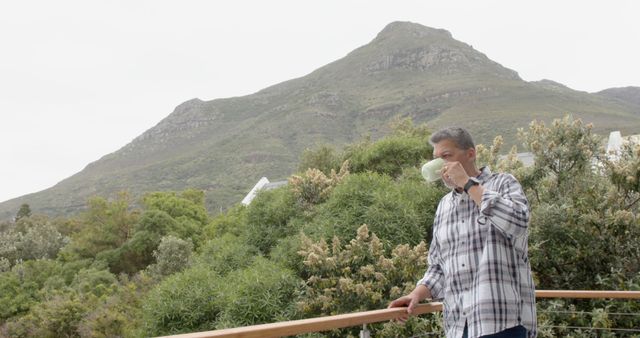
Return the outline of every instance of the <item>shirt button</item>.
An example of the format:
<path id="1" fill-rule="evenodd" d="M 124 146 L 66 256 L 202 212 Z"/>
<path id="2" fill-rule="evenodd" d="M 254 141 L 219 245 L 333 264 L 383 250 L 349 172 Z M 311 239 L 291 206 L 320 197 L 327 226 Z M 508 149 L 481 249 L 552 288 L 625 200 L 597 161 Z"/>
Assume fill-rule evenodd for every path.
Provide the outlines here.
<path id="1" fill-rule="evenodd" d="M 465 267 L 465 264 L 463 262 L 462 267 Z"/>

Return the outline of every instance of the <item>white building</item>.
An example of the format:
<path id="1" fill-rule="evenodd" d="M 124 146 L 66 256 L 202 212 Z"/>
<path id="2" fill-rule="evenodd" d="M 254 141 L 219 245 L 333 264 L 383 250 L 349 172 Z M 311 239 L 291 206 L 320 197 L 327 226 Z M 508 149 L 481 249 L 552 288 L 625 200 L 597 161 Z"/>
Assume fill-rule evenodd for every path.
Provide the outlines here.
<path id="1" fill-rule="evenodd" d="M 620 131 L 615 131 L 610 133 L 606 148 L 606 153 L 612 161 L 613 160 L 618 159 L 621 151 L 625 145 L 630 144 L 640 144 L 640 134 L 626 136 L 624 137 L 622 136 Z"/>
<path id="2" fill-rule="evenodd" d="M 266 177 L 262 177 L 245 197 L 241 203 L 246 206 L 250 204 L 254 198 L 255 198 L 259 191 L 265 190 L 271 190 L 287 184 L 287 181 L 270 182 Z"/>

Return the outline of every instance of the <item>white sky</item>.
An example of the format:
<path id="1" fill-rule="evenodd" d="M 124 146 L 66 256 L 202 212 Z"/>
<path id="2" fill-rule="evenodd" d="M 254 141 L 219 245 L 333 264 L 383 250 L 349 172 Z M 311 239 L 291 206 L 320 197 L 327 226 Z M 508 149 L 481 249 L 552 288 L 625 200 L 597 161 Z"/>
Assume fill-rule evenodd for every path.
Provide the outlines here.
<path id="1" fill-rule="evenodd" d="M 486 1 L 352 1 L 348 0 L 288 1 L 133 1 L 27 1 L 0 2 L 0 201 L 45 189 L 83 169 L 87 164 L 118 149 L 171 113 L 175 106 L 195 96 L 204 100 L 249 94 L 276 83 L 305 75 L 370 41 L 391 21 L 410 21 L 450 31 L 455 38 L 471 45 L 495 61 L 518 72 L 523 79 L 530 81 L 548 78 L 575 89 L 593 92 L 607 88 L 640 84 L 640 1 L 627 0 L 591 1 Z"/>

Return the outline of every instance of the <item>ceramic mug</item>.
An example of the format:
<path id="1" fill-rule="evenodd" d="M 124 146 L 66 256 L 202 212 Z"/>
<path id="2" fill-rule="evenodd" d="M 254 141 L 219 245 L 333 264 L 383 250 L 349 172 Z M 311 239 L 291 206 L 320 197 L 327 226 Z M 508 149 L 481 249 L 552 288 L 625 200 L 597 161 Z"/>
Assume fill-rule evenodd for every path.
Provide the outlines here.
<path id="1" fill-rule="evenodd" d="M 423 165 L 421 170 L 422 174 L 426 181 L 430 182 L 434 182 L 441 179 L 441 170 L 445 162 L 442 158 L 437 158 L 428 162 Z"/>

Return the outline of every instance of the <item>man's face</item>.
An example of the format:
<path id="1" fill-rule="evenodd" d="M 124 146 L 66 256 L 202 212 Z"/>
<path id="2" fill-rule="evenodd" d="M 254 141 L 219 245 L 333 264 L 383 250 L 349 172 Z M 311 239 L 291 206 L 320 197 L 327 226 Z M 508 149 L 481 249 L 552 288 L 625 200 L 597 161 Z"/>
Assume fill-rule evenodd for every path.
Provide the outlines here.
<path id="1" fill-rule="evenodd" d="M 456 144 L 452 140 L 446 139 L 441 141 L 434 145 L 434 158 L 440 157 L 446 162 L 459 162 L 466 168 L 468 164 L 473 164 L 475 157 L 475 151 L 471 149 L 465 150 L 458 148 Z"/>

